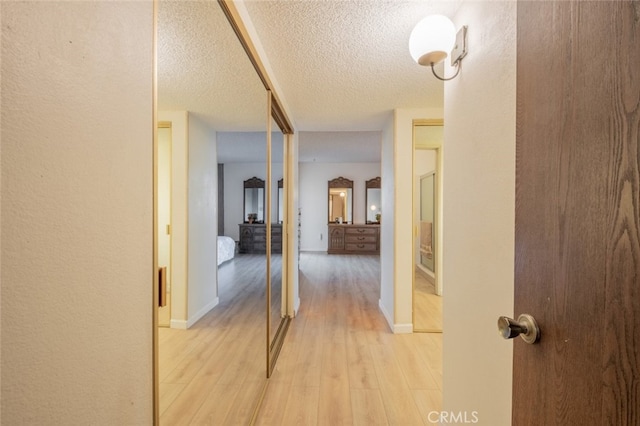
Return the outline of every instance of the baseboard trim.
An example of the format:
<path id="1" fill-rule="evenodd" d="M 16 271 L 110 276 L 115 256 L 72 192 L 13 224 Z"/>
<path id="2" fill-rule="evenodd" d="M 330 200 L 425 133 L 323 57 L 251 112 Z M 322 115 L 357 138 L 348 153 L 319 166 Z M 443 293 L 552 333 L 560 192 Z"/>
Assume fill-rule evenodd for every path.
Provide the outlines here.
<path id="1" fill-rule="evenodd" d="M 175 329 L 187 329 L 187 321 L 185 320 L 179 320 L 171 319 L 170 324 L 170 328 Z"/>
<path id="2" fill-rule="evenodd" d="M 295 299 L 294 306 L 294 310 L 293 315 L 294 317 L 297 316 L 298 313 L 300 308 L 301 302 L 300 298 L 299 297 Z"/>
<path id="3" fill-rule="evenodd" d="M 413 324 L 408 323 L 410 324 L 395 324 L 393 328 L 393 333 L 396 334 L 409 334 L 413 333 Z"/>
<path id="4" fill-rule="evenodd" d="M 391 330 L 393 331 L 394 329 L 393 319 L 384 306 L 381 299 L 379 299 L 379 308 L 383 314 Z"/>
<path id="5" fill-rule="evenodd" d="M 420 264 L 416 264 L 416 265 L 420 271 L 421 272 L 422 272 L 426 279 L 430 280 L 431 284 L 435 284 L 435 280 L 436 278 L 434 273 Z"/>
<path id="6" fill-rule="evenodd" d="M 413 324 L 410 323 L 406 324 L 395 324 L 391 316 L 385 308 L 380 299 L 379 300 L 379 308 L 383 314 L 390 328 L 394 334 L 408 334 L 413 333 Z"/>
<path id="7" fill-rule="evenodd" d="M 170 322 L 170 328 L 181 329 L 187 329 L 192 326 L 212 309 L 219 304 L 219 299 L 217 296 L 213 301 L 208 304 L 201 309 L 194 315 L 186 321 L 184 320 L 176 320 L 172 319 Z"/>
<path id="8" fill-rule="evenodd" d="M 214 299 L 208 304 L 201 309 L 188 320 L 187 324 L 187 328 L 191 327 L 193 325 L 200 319 L 205 315 L 212 309 L 219 304 L 219 298 L 217 297 Z"/>

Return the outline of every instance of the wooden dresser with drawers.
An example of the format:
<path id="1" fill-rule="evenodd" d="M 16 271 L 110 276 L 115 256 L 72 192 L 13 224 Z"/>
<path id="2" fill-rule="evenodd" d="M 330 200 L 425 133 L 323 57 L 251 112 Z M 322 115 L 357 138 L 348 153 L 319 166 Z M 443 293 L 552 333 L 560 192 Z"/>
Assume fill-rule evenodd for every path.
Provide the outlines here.
<path id="1" fill-rule="evenodd" d="M 328 254 L 379 254 L 380 246 L 380 226 L 376 224 L 359 225 L 355 224 L 328 224 Z"/>
<path id="2" fill-rule="evenodd" d="M 266 224 L 246 224 L 239 224 L 239 232 L 240 236 L 239 245 L 239 253 L 266 253 Z M 271 227 L 272 232 L 271 241 L 271 253 L 282 253 L 282 225 L 278 224 L 272 224 Z"/>

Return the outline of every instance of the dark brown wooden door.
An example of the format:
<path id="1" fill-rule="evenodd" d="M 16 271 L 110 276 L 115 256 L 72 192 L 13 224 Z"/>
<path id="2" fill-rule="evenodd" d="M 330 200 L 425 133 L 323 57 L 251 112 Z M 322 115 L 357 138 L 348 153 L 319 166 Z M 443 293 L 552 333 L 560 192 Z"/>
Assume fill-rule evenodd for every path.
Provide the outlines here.
<path id="1" fill-rule="evenodd" d="M 518 2 L 517 95 L 515 314 L 530 313 L 538 320 L 542 335 L 539 344 L 529 345 L 517 337 L 514 342 L 513 424 L 519 425 L 640 425 L 640 6 L 639 2 L 616 1 L 594 2 Z"/>

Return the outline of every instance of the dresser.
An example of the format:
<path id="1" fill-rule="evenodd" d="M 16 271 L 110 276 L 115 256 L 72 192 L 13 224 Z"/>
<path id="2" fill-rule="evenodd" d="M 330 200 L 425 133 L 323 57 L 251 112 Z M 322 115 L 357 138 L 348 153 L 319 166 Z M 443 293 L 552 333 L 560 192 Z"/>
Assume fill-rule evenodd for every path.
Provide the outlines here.
<path id="1" fill-rule="evenodd" d="M 328 254 L 379 254 L 380 245 L 379 242 L 379 225 L 333 224 L 328 224 Z"/>
<path id="2" fill-rule="evenodd" d="M 239 243 L 239 253 L 266 253 L 266 243 L 267 239 L 266 224 L 244 223 L 246 224 L 239 224 L 239 234 L 240 238 Z M 272 224 L 271 227 L 272 232 L 271 243 L 271 253 L 282 253 L 282 224 Z"/>

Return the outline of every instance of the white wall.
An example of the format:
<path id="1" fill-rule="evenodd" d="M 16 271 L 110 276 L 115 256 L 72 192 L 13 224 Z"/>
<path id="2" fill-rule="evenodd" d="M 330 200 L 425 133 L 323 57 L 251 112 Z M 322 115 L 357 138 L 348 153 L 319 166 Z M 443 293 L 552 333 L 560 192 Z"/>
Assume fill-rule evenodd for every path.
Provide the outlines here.
<path id="1" fill-rule="evenodd" d="M 299 164 L 299 189 L 301 213 L 301 250 L 306 251 L 327 251 L 328 213 L 328 181 L 341 176 L 354 181 L 353 198 L 353 221 L 357 224 L 365 224 L 365 181 L 381 175 L 380 163 L 336 163 L 304 162 Z M 384 222 L 385 211 L 383 208 L 382 213 Z"/>
<path id="2" fill-rule="evenodd" d="M 395 308 L 394 279 L 394 249 L 395 245 L 394 234 L 395 212 L 394 205 L 395 191 L 394 160 L 394 140 L 395 114 L 391 114 L 382 130 L 381 141 L 381 207 L 385 213 L 385 217 L 380 226 L 380 254 L 381 282 L 379 306 L 391 329 L 393 329 Z"/>
<path id="3" fill-rule="evenodd" d="M 58 424 L 63 425 L 112 424 L 152 424 L 152 300 L 153 260 L 152 75 L 152 2 L 2 2 L 2 124 L 2 220 L 1 275 L 2 298 L 2 424 Z"/>
<path id="4" fill-rule="evenodd" d="M 266 181 L 266 162 L 260 163 L 224 163 L 224 235 L 228 236 L 237 241 L 239 240 L 239 226 L 246 218 L 243 217 L 244 181 L 255 176 Z M 278 192 L 277 181 L 283 178 L 283 167 L 282 163 L 272 163 L 272 187 L 271 189 L 273 198 L 272 207 L 272 220 L 275 224 L 277 217 L 277 196 Z"/>
<path id="5" fill-rule="evenodd" d="M 413 277 L 413 211 L 412 207 L 413 199 L 413 176 L 412 172 L 413 152 L 413 119 L 441 119 L 443 114 L 442 109 L 397 109 L 395 113 L 394 146 L 394 175 L 395 183 L 394 206 L 395 210 L 394 233 L 395 248 L 394 255 L 394 275 L 395 303 L 394 322 L 392 328 L 396 333 L 409 333 L 413 331 L 412 301 L 413 293 L 412 283 Z M 445 122 L 445 127 L 449 124 Z"/>
<path id="6" fill-rule="evenodd" d="M 469 54 L 463 61 L 462 71 L 456 79 L 445 83 L 444 204 L 444 268 L 447 293 L 444 299 L 444 409 L 448 411 L 478 411 L 479 425 L 507 425 L 511 423 L 512 343 L 499 337 L 496 322 L 498 315 L 513 315 L 515 172 L 516 2 L 482 2 L 468 1 L 462 4 L 454 20 L 457 26 L 469 25 Z"/>
<path id="7" fill-rule="evenodd" d="M 217 211 L 217 160 L 216 137 L 215 132 L 194 115 L 190 114 L 189 120 L 188 215 L 188 328 L 218 303 L 217 290 L 217 224 L 218 220 Z"/>

